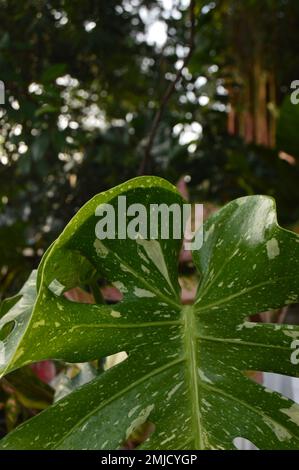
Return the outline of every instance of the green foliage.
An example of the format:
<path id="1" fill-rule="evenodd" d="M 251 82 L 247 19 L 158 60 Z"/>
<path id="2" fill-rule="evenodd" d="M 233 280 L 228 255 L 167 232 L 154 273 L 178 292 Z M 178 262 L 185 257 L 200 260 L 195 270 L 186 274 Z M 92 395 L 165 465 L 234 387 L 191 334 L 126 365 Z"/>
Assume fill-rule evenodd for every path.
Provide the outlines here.
<path id="1" fill-rule="evenodd" d="M 54 240 L 79 207 L 96 194 L 136 175 L 139 162 L 143 155 L 143 142 L 165 86 L 164 74 L 173 70 L 174 63 L 178 58 L 173 44 L 171 54 L 161 57 L 161 52 L 141 38 L 146 28 L 139 15 L 140 6 L 123 5 L 122 0 L 112 0 L 108 2 L 88 1 L 83 4 L 77 0 L 38 2 L 27 0 L 23 2 L 0 0 L 0 78 L 6 84 L 6 104 L 0 108 L 0 154 L 9 160 L 4 166 L 0 161 L 0 247 L 2 254 L 0 272 L 0 296 L 21 285 L 38 261 L 48 245 Z M 174 119 L 170 112 L 169 123 L 159 137 L 159 143 L 164 142 L 164 160 L 174 140 L 171 135 Z M 184 44 L 185 10 L 180 20 L 169 19 L 169 26 L 174 27 L 176 39 Z M 160 3 L 153 0 L 141 0 L 142 7 L 161 9 Z M 85 25 L 92 22 L 97 25 L 89 32 Z M 190 109 L 187 105 L 181 115 Z"/>
<path id="2" fill-rule="evenodd" d="M 0 424 L 0 435 L 1 437 L 21 423 L 35 415 L 39 411 L 49 407 L 53 402 L 54 393 L 52 388 L 38 379 L 29 366 L 10 373 L 0 381 L 0 398 L 2 406 L 3 420 Z"/>
<path id="3" fill-rule="evenodd" d="M 299 370 L 291 361 L 291 343 L 299 334 L 299 326 L 253 323 L 248 320 L 251 315 L 298 301 L 299 273 L 299 236 L 278 227 L 273 199 L 262 196 L 244 197 L 230 203 L 209 219 L 204 228 L 204 245 L 192 255 L 201 280 L 193 306 L 181 306 L 177 276 L 177 261 L 180 248 L 179 240 L 99 240 L 95 238 L 96 206 L 108 203 L 117 206 L 117 195 L 127 195 L 127 204 L 142 203 L 147 207 L 152 203 L 183 204 L 183 200 L 172 185 L 158 178 L 142 176 L 95 197 L 81 209 L 46 253 L 37 273 L 33 273 L 18 297 L 4 308 L 0 328 L 14 323 L 4 339 L 6 362 L 0 371 L 2 375 L 33 362 L 51 358 L 72 362 L 85 362 L 123 351 L 127 352 L 128 358 L 120 364 L 98 375 L 90 382 L 78 388 L 36 417 L 22 425 L 1 441 L 0 449 L 117 449 L 146 422 L 154 424 L 154 431 L 140 447 L 144 449 L 232 449 L 235 437 L 245 437 L 262 449 L 296 449 L 299 444 L 298 405 L 274 392 L 270 393 L 247 376 L 247 371 L 265 371 L 298 376 Z M 103 276 L 119 287 L 125 297 L 117 305 L 81 304 L 65 299 L 63 293 L 74 287 L 84 287 L 92 279 Z"/>
<path id="4" fill-rule="evenodd" d="M 142 0 L 135 2 L 112 0 L 108 2 L 70 0 L 41 2 L 10 0 L 0 0 L 0 78 L 6 84 L 6 104 L 0 108 L 0 154 L 9 160 L 5 165 L 0 162 L 0 247 L 1 253 L 0 296 L 18 290 L 50 244 L 82 204 L 98 193 L 135 176 L 144 151 L 144 143 L 156 110 L 175 70 L 175 65 L 182 57 L 182 47 L 187 44 L 189 35 L 186 8 L 179 7 L 166 15 L 158 0 Z M 279 90 L 279 105 L 288 89 L 290 81 L 298 76 L 296 57 L 298 46 L 298 0 L 259 2 L 239 2 L 228 0 L 197 2 L 196 12 L 197 24 L 194 53 L 186 73 L 169 103 L 154 143 L 152 173 L 176 182 L 183 174 L 192 174 L 190 185 L 196 198 L 211 198 L 219 202 L 226 202 L 231 198 L 258 192 L 275 196 L 283 222 L 289 223 L 298 217 L 295 211 L 298 201 L 297 186 L 288 181 L 289 171 L 272 171 L 271 165 L 276 167 L 275 154 L 266 167 L 259 162 L 267 157 L 267 151 L 261 148 L 254 152 L 242 143 L 237 148 L 240 176 L 227 162 L 236 143 L 226 133 L 226 112 L 218 108 L 229 100 L 216 90 L 227 80 L 233 82 L 231 64 L 250 66 L 250 54 L 254 52 L 253 38 L 262 46 L 264 64 L 274 66 Z M 168 27 L 168 43 L 161 50 L 146 41 L 146 26 L 140 14 L 143 8 L 154 12 Z M 195 154 L 179 143 L 179 136 L 172 132 L 176 124 L 188 125 L 196 121 L 203 125 L 203 138 L 197 136 L 193 142 L 197 147 Z M 246 28 L 232 27 L 239 24 L 240 14 L 254 33 L 248 34 Z M 208 106 L 201 106 L 199 100 L 203 94 L 210 98 Z M 209 81 L 203 86 L 196 85 L 198 77 L 204 77 Z M 92 21 L 96 26 L 90 30 L 85 26 Z M 250 167 L 249 182 L 247 170 L 242 173 L 243 166 Z M 298 171 L 294 168 L 292 180 L 298 178 Z M 291 197 L 287 197 L 285 188 L 290 188 Z"/>

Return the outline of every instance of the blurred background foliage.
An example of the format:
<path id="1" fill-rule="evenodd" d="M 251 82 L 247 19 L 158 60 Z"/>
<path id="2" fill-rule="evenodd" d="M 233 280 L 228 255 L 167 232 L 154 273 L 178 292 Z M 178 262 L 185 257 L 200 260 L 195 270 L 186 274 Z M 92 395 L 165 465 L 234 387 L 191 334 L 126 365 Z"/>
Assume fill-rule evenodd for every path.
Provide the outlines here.
<path id="1" fill-rule="evenodd" d="M 187 52 L 190 23 L 188 17 L 189 0 L 87 0 L 83 2 L 76 0 L 0 0 L 0 78 L 6 86 L 6 103 L 0 109 L 0 210 L 1 296 L 16 290 L 39 260 L 45 250 L 80 206 L 95 194 L 135 176 L 142 159 L 151 123 L 165 92 Z M 151 154 L 150 173 L 163 176 L 175 183 L 182 176 L 186 176 L 191 197 L 196 200 L 223 203 L 238 196 L 257 193 L 269 194 L 276 198 L 281 222 L 286 225 L 295 223 L 299 219 L 298 150 L 298 131 L 299 107 L 290 104 L 290 83 L 299 77 L 299 62 L 295 59 L 299 49 L 299 2 L 295 0 L 219 0 L 211 2 L 197 0 L 195 4 L 196 22 L 195 47 L 191 59 L 170 99 L 156 135 Z"/>
<path id="2" fill-rule="evenodd" d="M 0 0 L 0 79 L 5 85 L 5 103 L 0 109 L 0 299 L 18 290 L 50 244 L 78 209 L 94 195 L 137 175 L 155 114 L 160 108 L 167 86 L 173 81 L 187 54 L 190 33 L 189 0 L 21 0 Z M 291 83 L 299 77 L 299 0 L 195 0 L 196 23 L 193 53 L 165 109 L 153 143 L 148 173 L 163 176 L 175 184 L 180 180 L 184 182 L 191 200 L 220 205 L 236 197 L 259 193 L 271 195 L 276 199 L 280 223 L 299 231 L 299 132 L 299 105 L 290 103 Z M 50 382 L 41 375 L 39 382 L 30 368 L 11 375 L 0 384 L 0 408 L 5 406 L 1 433 L 45 407 L 53 398 L 53 390 L 42 382 Z M 53 379 L 53 365 L 47 364 L 45 369 Z"/>

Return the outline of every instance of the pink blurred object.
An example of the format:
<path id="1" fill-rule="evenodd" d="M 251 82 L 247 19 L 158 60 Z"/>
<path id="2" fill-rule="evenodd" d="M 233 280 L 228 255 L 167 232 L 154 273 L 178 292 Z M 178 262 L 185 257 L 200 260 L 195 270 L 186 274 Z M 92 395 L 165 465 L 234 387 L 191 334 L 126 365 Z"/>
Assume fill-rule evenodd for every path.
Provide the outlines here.
<path id="1" fill-rule="evenodd" d="M 82 303 L 93 304 L 94 300 L 93 295 L 89 293 L 78 287 L 76 287 L 64 293 L 64 296 L 69 300 L 76 302 Z"/>
<path id="2" fill-rule="evenodd" d="M 194 301 L 196 294 L 198 285 L 198 281 L 196 276 L 192 275 L 194 276 L 180 276 L 179 278 L 179 282 L 181 289 L 181 299 L 183 304 L 192 304 Z"/>
<path id="3" fill-rule="evenodd" d="M 197 290 L 197 286 L 193 286 L 195 287 L 191 290 L 187 289 L 183 287 L 181 293 L 181 298 L 182 302 L 184 305 L 189 304 L 193 304 Z"/>
<path id="4" fill-rule="evenodd" d="M 176 185 L 177 189 L 185 200 L 189 202 L 189 192 L 186 180 L 187 176 L 182 176 L 178 181 Z M 183 245 L 180 253 L 179 260 L 180 264 L 188 263 L 192 262 L 192 253 L 189 251 L 184 249 L 184 245 Z M 217 211 L 217 207 L 212 204 L 208 203 L 204 204 L 203 211 L 203 220 L 206 220 L 213 212 Z M 199 214 L 195 213 L 195 220 L 193 220 L 195 227 L 199 227 L 201 221 L 197 220 L 198 215 Z"/>
<path id="5" fill-rule="evenodd" d="M 182 264 L 192 262 L 192 255 L 190 250 L 185 250 L 182 246 L 181 252 L 180 250 L 179 261 Z"/>
<path id="6" fill-rule="evenodd" d="M 122 300 L 123 296 L 119 290 L 115 287 L 111 286 L 106 286 L 101 288 L 101 291 L 105 301 L 112 302 L 118 302 Z"/>
<path id="7" fill-rule="evenodd" d="M 185 176 L 182 176 L 178 181 L 176 185 L 177 189 L 180 193 L 184 199 L 188 201 L 189 199 L 189 194 L 187 185 Z"/>
<path id="8" fill-rule="evenodd" d="M 31 364 L 31 368 L 37 377 L 42 381 L 48 384 L 49 383 L 53 380 L 56 375 L 56 370 L 55 366 L 53 362 L 46 360 L 48 361 L 44 361 L 36 363 L 32 365 Z"/>
<path id="9" fill-rule="evenodd" d="M 70 290 L 64 293 L 64 295 L 67 299 L 75 302 L 93 304 L 95 303 L 94 298 L 92 294 L 87 292 L 82 289 L 77 287 Z M 123 297 L 119 290 L 112 286 L 105 286 L 100 288 L 103 297 L 105 301 L 110 302 L 117 302 L 121 301 Z"/>

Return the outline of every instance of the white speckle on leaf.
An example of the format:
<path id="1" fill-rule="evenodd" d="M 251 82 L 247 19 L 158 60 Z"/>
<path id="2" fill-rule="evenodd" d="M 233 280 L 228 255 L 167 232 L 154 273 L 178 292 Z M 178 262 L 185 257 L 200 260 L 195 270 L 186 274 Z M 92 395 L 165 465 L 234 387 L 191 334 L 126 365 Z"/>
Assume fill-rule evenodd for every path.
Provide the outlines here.
<path id="1" fill-rule="evenodd" d="M 99 239 L 96 239 L 94 243 L 94 247 L 96 251 L 96 252 L 100 257 L 105 258 L 108 254 L 108 250 L 104 245 Z"/>
<path id="2" fill-rule="evenodd" d="M 280 253 L 279 245 L 277 240 L 275 238 L 271 238 L 266 244 L 267 254 L 269 259 L 271 260 L 278 256 Z"/>
<path id="3" fill-rule="evenodd" d="M 126 431 L 126 438 L 128 439 L 131 434 L 138 428 L 147 421 L 147 419 L 154 408 L 155 406 L 153 403 L 140 411 L 139 414 L 136 419 L 134 419 Z"/>
<path id="4" fill-rule="evenodd" d="M 299 338 L 299 331 L 293 331 L 283 330 L 283 332 L 286 336 L 296 339 L 298 336 Z"/>
<path id="5" fill-rule="evenodd" d="M 155 297 L 155 294 L 147 290 L 141 288 L 135 287 L 134 289 L 134 293 L 136 296 L 141 298 L 146 297 Z"/>
<path id="6" fill-rule="evenodd" d="M 169 400 L 176 392 L 183 384 L 183 382 L 181 382 L 177 384 L 168 392 L 167 397 L 166 399 Z"/>
<path id="7" fill-rule="evenodd" d="M 296 303 L 298 299 L 298 296 L 295 294 L 290 294 L 292 295 L 288 295 L 290 296 L 286 299 L 285 304 Z"/>
<path id="8" fill-rule="evenodd" d="M 213 383 L 205 374 L 201 369 L 198 369 L 198 373 L 201 380 L 207 383 L 213 384 L 211 383 Z"/>
<path id="9" fill-rule="evenodd" d="M 123 272 L 127 272 L 132 273 L 133 271 L 127 266 L 122 263 L 120 264 L 120 268 Z"/>
<path id="10" fill-rule="evenodd" d="M 168 271 L 163 252 L 160 243 L 156 240 L 146 240 L 139 238 L 136 241 L 138 245 L 142 246 L 145 251 L 147 256 L 160 272 L 166 280 L 171 289 L 175 292 L 175 290 L 171 282 Z"/>
<path id="11" fill-rule="evenodd" d="M 280 411 L 288 416 L 292 422 L 299 426 L 299 405 L 295 403 L 290 408 L 286 409 L 281 409 Z"/>
<path id="12" fill-rule="evenodd" d="M 172 434 L 172 435 L 165 439 L 161 442 L 161 445 L 165 445 L 166 443 L 171 441 L 175 438 L 175 434 Z"/>
<path id="13" fill-rule="evenodd" d="M 41 320 L 36 322 L 35 322 L 32 327 L 33 329 L 37 328 L 41 326 L 44 326 L 45 324 L 45 320 Z"/>
<path id="14" fill-rule="evenodd" d="M 151 273 L 150 272 L 150 271 L 146 266 L 142 265 L 141 266 L 142 270 L 147 274 Z"/>
<path id="15" fill-rule="evenodd" d="M 246 321 L 244 323 L 240 324 L 237 326 L 237 330 L 240 331 L 244 329 L 242 328 L 249 328 L 247 329 L 253 328 L 258 324 L 254 322 L 250 322 Z"/>
<path id="16" fill-rule="evenodd" d="M 129 418 L 133 416 L 134 413 L 135 415 L 135 413 L 141 406 L 142 405 L 137 405 L 128 412 L 128 416 Z"/>
<path id="17" fill-rule="evenodd" d="M 293 437 L 292 436 L 283 426 L 278 423 L 274 422 L 274 421 L 269 419 L 265 419 L 264 421 L 271 429 L 275 434 L 279 441 L 284 441 L 289 440 Z"/>
<path id="18" fill-rule="evenodd" d="M 117 311 L 112 310 L 110 313 L 110 315 L 114 318 L 119 318 L 121 317 L 121 313 Z"/>
<path id="19" fill-rule="evenodd" d="M 60 283 L 57 279 L 54 279 L 50 284 L 48 287 L 51 292 L 58 296 L 60 296 L 65 288 L 65 286 Z"/>
<path id="20" fill-rule="evenodd" d="M 113 284 L 121 293 L 127 293 L 128 291 L 127 289 L 122 282 L 118 281 L 114 281 Z"/>
<path id="21" fill-rule="evenodd" d="M 203 406 L 207 408 L 208 409 L 212 407 L 211 403 L 210 403 L 205 399 L 203 397 L 202 402 Z"/>

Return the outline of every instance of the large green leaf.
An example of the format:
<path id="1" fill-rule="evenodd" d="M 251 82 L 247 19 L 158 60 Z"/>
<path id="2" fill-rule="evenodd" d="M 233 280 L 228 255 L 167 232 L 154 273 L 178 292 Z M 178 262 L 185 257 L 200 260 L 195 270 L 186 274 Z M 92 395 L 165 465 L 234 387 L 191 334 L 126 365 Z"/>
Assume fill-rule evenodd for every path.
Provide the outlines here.
<path id="1" fill-rule="evenodd" d="M 203 246 L 193 257 L 201 279 L 194 306 L 181 306 L 177 276 L 177 261 L 180 245 L 179 240 L 105 240 L 100 242 L 95 239 L 95 207 L 104 203 L 116 204 L 118 194 L 127 195 L 127 204 L 140 202 L 147 206 L 152 203 L 183 204 L 181 197 L 169 183 L 155 177 L 141 177 L 97 196 L 82 208 L 47 252 L 39 268 L 36 289 L 33 275 L 21 292 L 22 298 L 0 319 L 0 328 L 13 320 L 15 327 L 4 339 L 7 358 L 2 375 L 31 362 L 52 358 L 73 362 L 82 362 L 124 351 L 129 355 L 125 361 L 101 374 L 17 429 L 1 441 L 0 448 L 37 449 L 117 449 L 142 424 L 148 421 L 155 425 L 155 430 L 140 448 L 149 449 L 234 449 L 233 438 L 245 437 L 262 449 L 299 449 L 299 406 L 249 379 L 246 371 L 264 371 L 299 376 L 299 366 L 291 363 L 292 343 L 299 334 L 299 326 L 251 323 L 247 316 L 299 301 L 299 237 L 278 227 L 273 199 L 262 196 L 252 196 L 233 201 L 211 217 L 205 225 Z M 63 292 L 74 287 L 83 286 L 95 273 L 114 283 L 123 291 L 124 299 L 114 306 L 81 304 L 65 299 Z"/>

